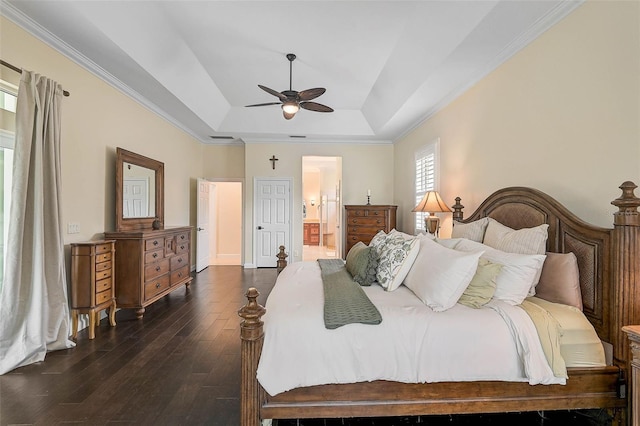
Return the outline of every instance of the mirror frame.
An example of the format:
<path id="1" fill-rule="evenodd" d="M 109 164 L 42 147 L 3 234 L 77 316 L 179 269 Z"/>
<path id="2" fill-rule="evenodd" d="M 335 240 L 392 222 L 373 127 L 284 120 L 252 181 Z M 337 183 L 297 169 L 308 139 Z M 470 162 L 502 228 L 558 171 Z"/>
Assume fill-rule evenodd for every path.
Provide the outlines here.
<path id="1" fill-rule="evenodd" d="M 116 168 L 116 232 L 124 231 L 143 230 L 153 229 L 153 222 L 157 219 L 159 222 L 159 229 L 164 229 L 164 163 L 118 147 L 116 150 L 117 155 Z M 144 218 L 123 218 L 123 175 L 125 162 L 156 171 L 155 172 L 155 216 Z"/>

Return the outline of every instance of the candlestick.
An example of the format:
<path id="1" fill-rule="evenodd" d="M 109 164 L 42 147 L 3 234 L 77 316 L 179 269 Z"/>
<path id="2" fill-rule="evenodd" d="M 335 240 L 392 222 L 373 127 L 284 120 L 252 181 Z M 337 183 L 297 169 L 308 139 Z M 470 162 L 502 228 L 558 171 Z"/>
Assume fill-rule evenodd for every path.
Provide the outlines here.
<path id="1" fill-rule="evenodd" d="M 367 205 L 370 205 L 370 195 L 367 195 Z"/>

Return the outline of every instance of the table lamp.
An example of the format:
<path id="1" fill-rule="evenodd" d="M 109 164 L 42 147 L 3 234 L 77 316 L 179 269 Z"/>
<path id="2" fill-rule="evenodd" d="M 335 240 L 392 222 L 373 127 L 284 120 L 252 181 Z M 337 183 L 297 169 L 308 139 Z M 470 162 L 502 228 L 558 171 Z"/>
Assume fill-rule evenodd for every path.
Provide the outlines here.
<path id="1" fill-rule="evenodd" d="M 423 212 L 429 214 L 425 218 L 425 228 L 430 234 L 437 235 L 439 227 L 439 218 L 434 214 L 441 212 L 451 212 L 452 210 L 445 204 L 437 191 L 428 191 L 420 202 L 411 212 Z"/>

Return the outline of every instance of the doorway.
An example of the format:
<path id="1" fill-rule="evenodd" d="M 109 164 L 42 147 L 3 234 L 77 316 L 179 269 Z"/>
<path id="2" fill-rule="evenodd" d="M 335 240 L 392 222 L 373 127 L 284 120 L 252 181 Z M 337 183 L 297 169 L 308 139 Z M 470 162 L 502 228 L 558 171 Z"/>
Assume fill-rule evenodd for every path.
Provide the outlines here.
<path id="1" fill-rule="evenodd" d="M 315 260 L 319 258 L 341 258 L 342 244 L 342 235 L 341 231 L 342 215 L 341 193 L 342 167 L 342 157 L 304 156 L 302 160 L 303 240 L 303 260 Z"/>
<path id="2" fill-rule="evenodd" d="M 196 269 L 200 270 L 209 265 L 242 265 L 243 217 L 243 183 L 239 181 L 221 181 L 199 180 L 198 230 L 198 262 L 200 266 Z"/>

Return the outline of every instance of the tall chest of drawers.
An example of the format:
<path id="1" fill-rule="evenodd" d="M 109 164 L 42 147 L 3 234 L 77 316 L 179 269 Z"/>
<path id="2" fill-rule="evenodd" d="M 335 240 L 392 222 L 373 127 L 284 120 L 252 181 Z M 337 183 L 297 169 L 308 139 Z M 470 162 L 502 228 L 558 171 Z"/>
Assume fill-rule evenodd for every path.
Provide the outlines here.
<path id="1" fill-rule="evenodd" d="M 368 244 L 378 231 L 382 230 L 387 233 L 396 227 L 396 216 L 397 206 L 389 205 L 345 205 L 346 215 L 346 229 L 344 257 L 357 242 L 361 241 Z"/>
<path id="2" fill-rule="evenodd" d="M 77 334 L 79 314 L 87 314 L 89 318 L 89 339 L 94 339 L 98 316 L 100 310 L 109 309 L 109 318 L 111 326 L 116 326 L 115 319 L 116 302 L 114 290 L 114 275 L 115 241 L 111 240 L 71 243 L 71 302 L 72 324 L 72 338 L 76 338 Z"/>
<path id="3" fill-rule="evenodd" d="M 184 285 L 188 287 L 192 280 L 190 273 L 191 233 L 192 226 L 168 228 L 158 230 L 150 230 L 115 232 L 105 232 L 105 238 L 116 240 L 116 250 L 118 254 L 116 261 L 115 290 L 118 307 L 135 309 L 138 318 L 143 318 L 145 307 Z"/>

